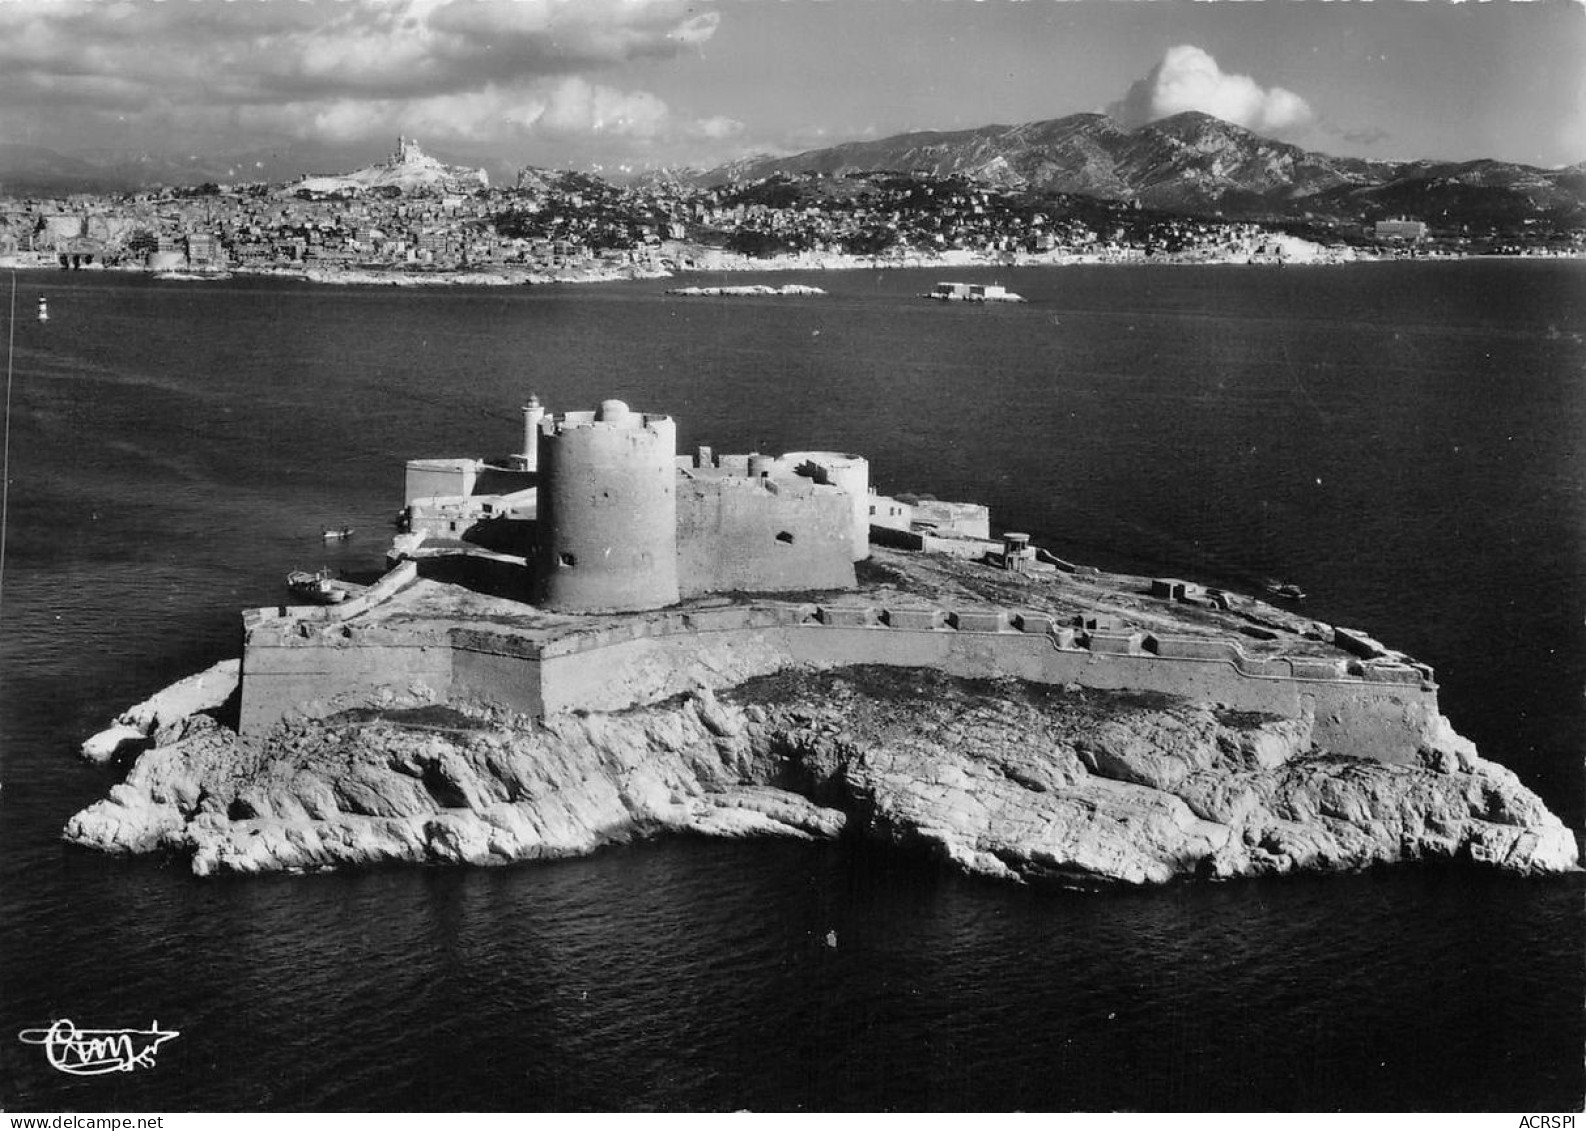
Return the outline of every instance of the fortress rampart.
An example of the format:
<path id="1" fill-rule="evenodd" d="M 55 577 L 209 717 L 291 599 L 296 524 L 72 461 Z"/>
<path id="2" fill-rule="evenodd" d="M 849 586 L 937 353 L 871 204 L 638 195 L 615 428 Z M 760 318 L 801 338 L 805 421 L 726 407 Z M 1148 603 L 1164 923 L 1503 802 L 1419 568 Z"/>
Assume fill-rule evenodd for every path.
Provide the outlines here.
<path id="1" fill-rule="evenodd" d="M 890 608 L 865 605 L 759 604 L 652 614 L 567 627 L 537 637 L 498 627 L 358 627 L 253 619 L 243 665 L 242 732 L 254 736 L 290 715 L 324 716 L 355 705 L 477 700 L 536 717 L 579 710 L 612 711 L 706 686 L 720 688 L 791 666 L 825 668 L 869 664 L 931 668 L 965 678 L 1014 678 L 1058 686 L 1168 694 L 1245 711 L 1314 718 L 1316 742 L 1334 753 L 1409 763 L 1438 720 L 1436 689 L 1430 668 L 1393 660 L 1253 655 L 1235 640 L 1059 624 L 1045 614 L 993 608 Z"/>

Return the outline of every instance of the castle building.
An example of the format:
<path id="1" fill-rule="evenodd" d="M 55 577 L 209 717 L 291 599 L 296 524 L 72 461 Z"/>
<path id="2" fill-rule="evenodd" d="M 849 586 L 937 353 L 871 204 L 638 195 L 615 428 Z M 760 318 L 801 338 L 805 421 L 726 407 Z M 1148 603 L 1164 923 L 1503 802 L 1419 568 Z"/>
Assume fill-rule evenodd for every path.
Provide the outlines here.
<path id="1" fill-rule="evenodd" d="M 857 456 L 809 452 L 775 457 L 758 454 L 719 457 L 705 447 L 692 456 L 677 457 L 675 423 L 667 416 L 634 412 L 622 401 L 608 400 L 595 412 L 570 412 L 542 420 L 538 441 L 539 505 L 533 603 L 560 612 L 610 612 L 654 609 L 708 593 L 843 589 L 855 586 L 853 562 L 868 555 L 867 463 Z"/>
<path id="2" fill-rule="evenodd" d="M 606 400 L 599 409 L 547 415 L 536 397 L 524 408 L 522 452 L 494 459 L 446 458 L 407 461 L 404 521 L 412 549 L 427 539 L 432 552 L 506 551 L 521 554 L 526 573 L 524 597 L 539 608 L 566 613 L 632 612 L 661 608 L 711 593 L 769 593 L 854 588 L 854 563 L 868 556 L 871 515 L 868 462 L 861 456 L 809 450 L 781 455 L 717 455 L 704 446 L 691 456 L 676 454 L 676 423 L 666 415 L 637 412 L 618 400 Z"/>

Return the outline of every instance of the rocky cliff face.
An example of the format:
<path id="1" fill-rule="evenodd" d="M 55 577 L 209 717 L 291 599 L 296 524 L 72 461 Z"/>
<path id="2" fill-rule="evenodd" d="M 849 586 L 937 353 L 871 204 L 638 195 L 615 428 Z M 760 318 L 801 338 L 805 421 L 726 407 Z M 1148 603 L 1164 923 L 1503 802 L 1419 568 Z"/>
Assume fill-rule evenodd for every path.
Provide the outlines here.
<path id="1" fill-rule="evenodd" d="M 949 862 L 968 872 L 1018 880 L 1134 884 L 1457 858 L 1523 872 L 1567 871 L 1577 864 L 1574 836 L 1508 771 L 1478 757 L 1470 744 L 1445 727 L 1414 768 L 1336 757 L 1314 746 L 1310 720 L 1244 715 L 1173 699 L 999 682 L 977 684 L 924 671 L 858 668 L 826 673 L 790 672 L 751 681 L 718 697 L 707 692 L 612 714 L 565 715 L 535 724 L 457 708 L 350 713 L 336 719 L 279 729 L 265 743 L 244 743 L 205 715 L 161 734 L 167 744 L 144 753 L 109 797 L 71 819 L 66 839 L 108 851 L 184 853 L 196 873 L 313 869 L 391 860 L 483 864 L 588 853 L 605 844 L 658 833 L 834 837 L 846 831 Z"/>

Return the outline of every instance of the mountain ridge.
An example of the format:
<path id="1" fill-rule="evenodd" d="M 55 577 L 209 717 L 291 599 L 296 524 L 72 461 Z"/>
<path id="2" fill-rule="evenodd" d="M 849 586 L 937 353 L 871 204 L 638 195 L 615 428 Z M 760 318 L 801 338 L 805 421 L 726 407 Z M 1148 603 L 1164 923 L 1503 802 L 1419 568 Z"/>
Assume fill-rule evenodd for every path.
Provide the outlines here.
<path id="1" fill-rule="evenodd" d="M 1086 113 L 1014 125 L 989 125 L 954 131 L 917 131 L 869 141 L 856 141 L 788 156 L 745 158 L 696 175 L 695 183 L 706 186 L 782 176 L 815 174 L 834 178 L 881 170 L 936 176 L 963 176 L 1008 189 L 1068 193 L 1134 201 L 1151 208 L 1198 213 L 1228 212 L 1257 215 L 1352 214 L 1426 210 L 1426 204 L 1478 211 L 1537 211 L 1586 220 L 1586 162 L 1553 171 L 1494 159 L 1387 161 L 1336 157 L 1259 135 L 1206 113 L 1188 111 L 1129 130 L 1102 113 Z"/>
<path id="2" fill-rule="evenodd" d="M 743 157 L 710 170 L 659 168 L 631 179 L 637 185 L 698 188 L 731 187 L 775 177 L 812 176 L 839 179 L 875 172 L 966 178 L 1003 191 L 1064 194 L 1125 202 L 1164 212 L 1271 220 L 1332 219 L 1359 221 L 1411 215 L 1443 228 L 1474 225 L 1509 227 L 1534 219 L 1556 228 L 1586 228 L 1586 161 L 1554 170 L 1492 159 L 1383 161 L 1330 155 L 1260 135 L 1202 112 L 1188 111 L 1131 130 L 1096 111 L 1010 125 L 990 124 L 959 130 L 919 130 L 874 140 L 856 140 L 792 155 Z M 63 155 L 42 146 L 0 143 L 0 193 L 41 196 L 124 191 L 242 181 L 327 192 L 434 188 L 432 181 L 466 189 L 489 184 L 487 169 L 449 165 L 420 153 L 425 175 L 411 184 L 394 157 L 343 174 L 283 174 L 287 162 L 334 167 L 335 157 L 323 145 L 221 157 L 164 158 L 148 154 Z M 517 171 L 517 187 L 528 190 L 572 173 L 526 168 Z M 489 163 L 499 177 L 502 163 Z"/>

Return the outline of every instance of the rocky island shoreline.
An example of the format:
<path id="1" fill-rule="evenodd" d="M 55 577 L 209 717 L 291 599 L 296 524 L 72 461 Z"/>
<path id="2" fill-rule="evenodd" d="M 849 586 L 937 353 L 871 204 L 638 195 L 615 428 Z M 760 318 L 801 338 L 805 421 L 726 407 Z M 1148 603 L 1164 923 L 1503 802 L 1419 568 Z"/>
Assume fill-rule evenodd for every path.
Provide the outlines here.
<path id="1" fill-rule="evenodd" d="M 141 747 L 122 784 L 66 824 L 67 841 L 114 853 L 174 853 L 198 875 L 316 870 L 392 862 L 485 865 L 587 854 L 610 845 L 656 835 L 861 837 L 980 876 L 1073 886 L 1136 885 L 1310 871 L 1347 871 L 1402 862 L 1463 861 L 1524 874 L 1560 873 L 1577 867 L 1576 838 L 1510 770 L 1484 759 L 1438 715 L 1390 762 L 1332 750 L 1315 716 L 1285 717 L 1162 693 L 955 676 L 939 670 L 871 665 L 793 666 L 759 674 L 727 647 L 695 657 L 694 688 L 614 710 L 574 710 L 535 719 L 464 697 L 440 703 L 421 689 L 386 688 L 356 706 L 320 705 L 325 715 L 286 719 L 261 738 L 242 738 L 236 728 L 237 661 L 229 661 L 128 712 L 94 756 Z M 914 579 L 919 592 L 949 598 L 951 584 L 990 585 L 975 562 L 937 561 Z M 442 583 L 421 580 L 408 590 L 411 601 L 466 603 L 478 599 Z M 892 600 L 910 555 L 885 557 L 894 591 L 868 595 Z"/>
<path id="2" fill-rule="evenodd" d="M 1287 606 L 1183 580 L 1110 574 L 1062 560 L 1014 531 L 993 539 L 985 506 L 874 491 L 865 457 L 831 451 L 677 455 L 675 420 L 615 401 L 553 416 L 532 396 L 523 408 L 522 452 L 490 461 L 454 457 L 408 460 L 402 526 L 380 580 L 333 604 L 246 610 L 242 655 L 169 687 L 84 744 L 86 757 L 131 760 L 125 780 L 66 824 L 67 841 L 111 852 L 180 854 L 197 874 L 311 870 L 386 862 L 487 864 L 575 855 L 656 833 L 867 838 L 987 877 L 1084 885 L 1154 883 L 1453 859 L 1529 874 L 1575 869 L 1576 837 L 1509 771 L 1480 757 L 1440 713 L 1433 670 L 1361 632 L 1301 616 L 1292 586 Z"/>

